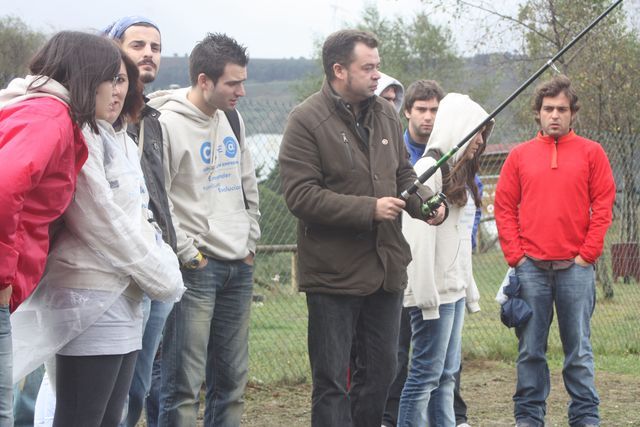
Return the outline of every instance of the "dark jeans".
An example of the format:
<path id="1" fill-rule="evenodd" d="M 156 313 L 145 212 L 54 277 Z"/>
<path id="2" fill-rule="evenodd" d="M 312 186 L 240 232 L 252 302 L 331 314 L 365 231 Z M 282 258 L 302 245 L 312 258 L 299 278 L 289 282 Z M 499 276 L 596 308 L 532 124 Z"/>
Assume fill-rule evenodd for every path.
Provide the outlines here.
<path id="1" fill-rule="evenodd" d="M 458 371 L 454 376 L 455 380 L 454 397 L 454 410 L 456 422 L 456 426 L 467 422 L 467 406 L 460 393 L 460 385 L 462 366 L 462 362 Z"/>
<path id="2" fill-rule="evenodd" d="M 398 339 L 397 358 L 397 368 L 395 378 L 389 389 L 385 410 L 383 417 L 383 425 L 389 427 L 395 427 L 397 423 L 400 398 L 408 372 L 410 344 L 411 344 L 411 327 L 409 315 L 409 308 L 403 307 L 400 314 L 400 327 Z"/>
<path id="3" fill-rule="evenodd" d="M 162 353 L 162 342 L 160 345 L 152 366 L 152 373 L 151 384 L 145 403 L 147 423 L 147 427 L 157 427 L 160 408 L 161 375 Z"/>
<path id="4" fill-rule="evenodd" d="M 312 427 L 324 427 L 375 426 L 381 424 L 388 388 L 395 376 L 396 368 L 397 339 L 399 327 L 399 312 L 401 307 L 402 293 L 391 293 L 381 290 L 367 296 L 350 296 L 307 293 L 308 321 L 308 343 L 313 382 L 312 401 Z M 351 388 L 347 391 L 347 377 L 353 334 L 356 338 L 357 354 L 356 369 L 352 376 Z"/>
<path id="5" fill-rule="evenodd" d="M 122 417 L 122 413 L 132 378 L 138 351 L 122 355 L 88 356 L 66 356 L 56 355 L 56 409 L 53 423 L 53 427 L 99 427 L 117 427 Z"/>

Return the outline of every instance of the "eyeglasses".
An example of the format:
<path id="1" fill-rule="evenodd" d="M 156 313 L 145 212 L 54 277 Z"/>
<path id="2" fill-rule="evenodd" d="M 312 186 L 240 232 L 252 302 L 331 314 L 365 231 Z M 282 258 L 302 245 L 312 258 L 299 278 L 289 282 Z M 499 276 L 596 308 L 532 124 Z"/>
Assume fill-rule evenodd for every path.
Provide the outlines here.
<path id="1" fill-rule="evenodd" d="M 118 84 L 124 83 L 128 81 L 128 79 L 126 75 L 122 74 L 119 74 L 115 76 L 114 77 L 111 81 L 112 88 L 116 88 Z"/>

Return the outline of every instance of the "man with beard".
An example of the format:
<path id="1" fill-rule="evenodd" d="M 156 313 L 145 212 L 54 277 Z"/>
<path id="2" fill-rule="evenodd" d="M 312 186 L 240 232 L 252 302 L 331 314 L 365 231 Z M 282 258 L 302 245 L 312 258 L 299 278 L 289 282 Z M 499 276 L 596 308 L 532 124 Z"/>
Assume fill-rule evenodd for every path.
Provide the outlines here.
<path id="1" fill-rule="evenodd" d="M 127 131 L 134 141 L 138 144 L 141 164 L 150 198 L 149 207 L 162 231 L 163 239 L 176 251 L 176 237 L 169 208 L 164 178 L 162 129 L 158 120 L 160 113 L 146 104 L 142 111 L 140 124 L 129 124 Z M 127 416 L 123 426 L 134 427 L 140 417 L 146 396 L 151 386 L 151 373 L 155 355 L 158 349 L 166 319 L 174 304 L 154 301 L 145 296 L 143 308 L 145 322 L 142 349 L 139 353 L 129 393 Z M 140 73 L 139 82 L 144 85 L 153 82 L 157 75 L 161 58 L 161 35 L 157 25 L 147 18 L 139 16 L 127 16 L 115 22 L 105 30 L 105 34 L 118 42 L 123 50 L 137 65 Z M 154 394 L 147 399 L 147 424 L 151 427 L 156 426 L 159 396 Z"/>
<path id="2" fill-rule="evenodd" d="M 520 284 L 520 296 L 532 309 L 533 315 L 525 324 L 517 327 L 518 347 L 516 392 L 513 396 L 516 427 L 540 427 L 545 425 L 546 401 L 550 392 L 550 374 L 546 356 L 549 331 L 553 318 L 557 319 L 564 356 L 562 375 L 570 400 L 568 407 L 568 424 L 572 426 L 593 427 L 600 426 L 599 397 L 595 387 L 595 373 L 594 356 L 590 338 L 592 317 L 595 307 L 595 262 L 602 253 L 607 230 L 612 220 L 612 211 L 616 193 L 614 178 L 607 156 L 600 143 L 578 136 L 573 128 L 580 106 L 577 94 L 568 76 L 558 75 L 539 84 L 534 93 L 532 107 L 534 118 L 540 129 L 536 137 L 513 148 L 507 157 L 500 173 L 495 195 L 495 216 L 499 239 L 507 263 L 514 269 Z"/>

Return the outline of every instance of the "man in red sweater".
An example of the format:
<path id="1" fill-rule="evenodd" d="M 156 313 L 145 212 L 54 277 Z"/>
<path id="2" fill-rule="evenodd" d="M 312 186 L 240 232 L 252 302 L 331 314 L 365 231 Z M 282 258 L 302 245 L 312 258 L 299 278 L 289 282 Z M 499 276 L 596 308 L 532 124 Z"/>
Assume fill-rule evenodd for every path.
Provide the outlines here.
<path id="1" fill-rule="evenodd" d="M 495 214 L 501 246 L 508 264 L 515 268 L 521 284 L 521 296 L 533 309 L 533 316 L 525 325 L 516 329 L 519 342 L 516 391 L 513 397 L 516 423 L 518 427 L 543 427 L 550 384 L 546 353 L 548 334 L 553 315 L 554 302 L 565 357 L 563 369 L 564 384 L 571 399 L 568 409 L 569 426 L 599 426 L 599 398 L 594 385 L 594 365 L 590 334 L 590 320 L 595 304 L 595 286 L 594 263 L 602 252 L 606 231 L 611 222 L 615 190 L 614 180 L 608 158 L 599 143 L 577 136 L 571 127 L 579 108 L 577 96 L 567 76 L 557 76 L 538 86 L 535 92 L 533 108 L 540 131 L 535 138 L 514 148 L 505 161 L 497 186 L 495 201 Z"/>

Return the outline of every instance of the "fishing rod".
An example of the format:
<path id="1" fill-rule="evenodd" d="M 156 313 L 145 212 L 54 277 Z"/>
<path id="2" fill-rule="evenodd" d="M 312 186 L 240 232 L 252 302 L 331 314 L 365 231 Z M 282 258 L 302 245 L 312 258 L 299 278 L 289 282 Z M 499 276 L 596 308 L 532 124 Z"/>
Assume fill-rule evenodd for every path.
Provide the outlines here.
<path id="1" fill-rule="evenodd" d="M 524 90 L 545 71 L 550 67 L 555 67 L 554 62 L 560 57 L 616 7 L 624 0 L 617 0 L 559 51 L 550 59 L 492 112 L 461 141 L 448 152 L 441 157 L 435 164 L 422 173 L 412 185 L 401 193 L 400 198 L 406 200 L 418 190 L 419 186 L 425 182 L 450 158 L 493 119 Z M 432 206 L 425 206 L 423 210 L 432 209 Z M 429 200 L 431 205 L 436 201 Z"/>

